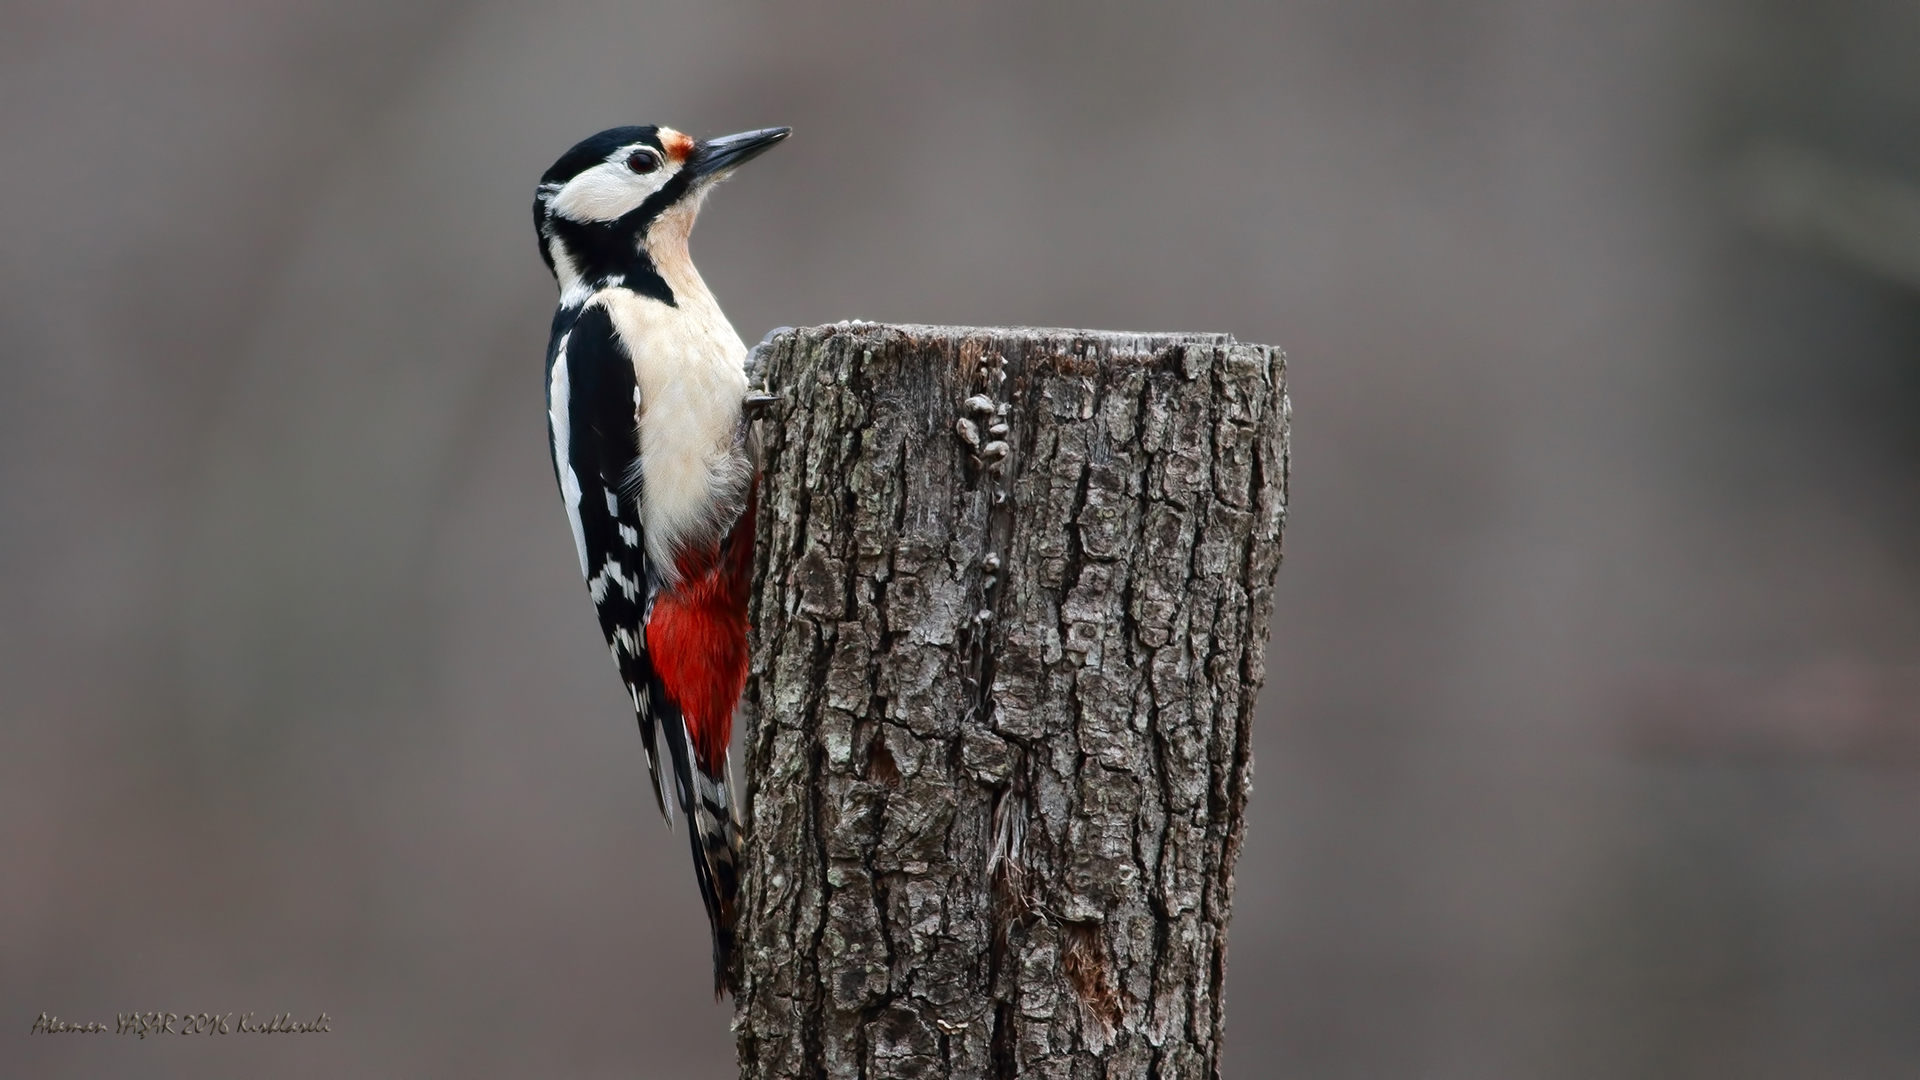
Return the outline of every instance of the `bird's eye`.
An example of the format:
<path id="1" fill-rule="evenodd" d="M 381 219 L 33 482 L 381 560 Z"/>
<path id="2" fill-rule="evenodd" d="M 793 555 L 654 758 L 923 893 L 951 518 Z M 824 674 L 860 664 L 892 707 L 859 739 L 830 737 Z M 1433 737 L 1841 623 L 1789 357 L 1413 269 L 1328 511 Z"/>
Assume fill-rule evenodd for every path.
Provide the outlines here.
<path id="1" fill-rule="evenodd" d="M 635 151 L 628 159 L 627 164 L 630 170 L 637 174 L 648 174 L 657 170 L 660 165 L 660 158 L 650 150 L 643 149 Z"/>

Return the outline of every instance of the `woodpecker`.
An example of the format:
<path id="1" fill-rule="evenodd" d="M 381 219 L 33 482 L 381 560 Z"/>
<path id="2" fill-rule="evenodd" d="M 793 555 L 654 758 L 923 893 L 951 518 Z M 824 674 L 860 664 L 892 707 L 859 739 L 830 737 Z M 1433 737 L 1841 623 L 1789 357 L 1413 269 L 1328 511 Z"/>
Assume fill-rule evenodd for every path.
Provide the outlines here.
<path id="1" fill-rule="evenodd" d="M 746 678 L 748 596 L 758 475 L 751 414 L 765 399 L 749 395 L 745 348 L 690 260 L 687 239 L 703 202 L 717 182 L 791 133 L 783 126 L 701 141 L 665 126 L 629 126 L 605 130 L 574 145 L 541 177 L 532 208 L 542 254 L 560 290 L 545 360 L 550 450 L 579 561 L 606 640 L 635 710 L 656 799 L 671 828 L 675 804 L 686 817 L 697 882 L 712 929 L 716 997 L 733 990 L 730 969 L 737 900 L 737 836 L 726 760 L 733 718 Z"/>

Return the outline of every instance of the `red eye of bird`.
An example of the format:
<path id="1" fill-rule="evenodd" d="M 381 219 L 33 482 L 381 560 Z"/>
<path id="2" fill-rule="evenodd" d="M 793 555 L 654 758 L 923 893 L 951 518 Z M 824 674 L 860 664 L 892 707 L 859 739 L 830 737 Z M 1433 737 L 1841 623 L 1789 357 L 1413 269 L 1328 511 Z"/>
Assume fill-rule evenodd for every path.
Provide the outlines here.
<path id="1" fill-rule="evenodd" d="M 641 149 L 634 152 L 627 160 L 627 164 L 631 171 L 637 174 L 646 174 L 656 171 L 660 165 L 660 159 L 651 150 Z"/>

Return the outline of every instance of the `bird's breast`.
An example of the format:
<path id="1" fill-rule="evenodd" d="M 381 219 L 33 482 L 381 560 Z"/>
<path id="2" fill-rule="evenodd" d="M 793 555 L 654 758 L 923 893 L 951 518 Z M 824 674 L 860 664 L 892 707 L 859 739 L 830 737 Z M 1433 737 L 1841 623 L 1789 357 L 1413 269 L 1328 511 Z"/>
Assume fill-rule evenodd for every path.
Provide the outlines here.
<path id="1" fill-rule="evenodd" d="M 658 571 L 669 575 L 680 549 L 716 545 L 742 507 L 751 469 L 737 438 L 746 386 L 745 346 L 705 289 L 681 291 L 674 306 L 622 289 L 608 289 L 595 298 L 606 306 L 614 329 L 634 362 L 642 520 L 649 552 Z"/>

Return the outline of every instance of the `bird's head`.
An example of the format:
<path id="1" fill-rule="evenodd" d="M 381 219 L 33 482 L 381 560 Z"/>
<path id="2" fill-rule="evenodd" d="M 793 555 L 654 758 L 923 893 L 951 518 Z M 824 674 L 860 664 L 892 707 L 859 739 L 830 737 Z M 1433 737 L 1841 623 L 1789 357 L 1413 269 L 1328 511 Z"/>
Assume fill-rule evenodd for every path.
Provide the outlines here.
<path id="1" fill-rule="evenodd" d="M 543 256 L 565 295 L 602 286 L 618 275 L 630 287 L 673 304 L 672 290 L 660 273 L 686 258 L 685 241 L 707 192 L 736 168 L 789 135 L 788 127 L 768 128 L 702 141 L 662 125 L 609 128 L 576 144 L 542 175 L 533 208 Z"/>

